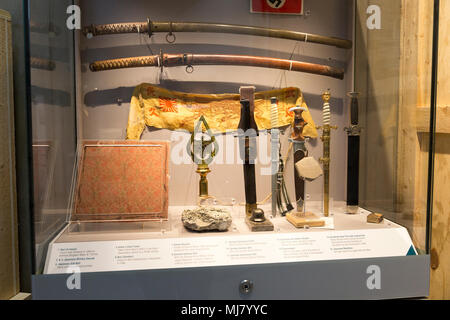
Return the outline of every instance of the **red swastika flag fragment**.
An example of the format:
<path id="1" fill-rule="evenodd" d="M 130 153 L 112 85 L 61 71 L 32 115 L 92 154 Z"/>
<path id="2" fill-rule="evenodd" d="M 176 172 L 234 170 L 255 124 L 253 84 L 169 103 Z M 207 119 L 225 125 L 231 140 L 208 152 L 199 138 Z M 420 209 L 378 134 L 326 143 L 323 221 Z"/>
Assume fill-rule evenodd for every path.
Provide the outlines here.
<path id="1" fill-rule="evenodd" d="M 303 0 L 251 0 L 251 13 L 268 13 L 289 14 L 295 14 L 299 15 L 303 14 Z"/>

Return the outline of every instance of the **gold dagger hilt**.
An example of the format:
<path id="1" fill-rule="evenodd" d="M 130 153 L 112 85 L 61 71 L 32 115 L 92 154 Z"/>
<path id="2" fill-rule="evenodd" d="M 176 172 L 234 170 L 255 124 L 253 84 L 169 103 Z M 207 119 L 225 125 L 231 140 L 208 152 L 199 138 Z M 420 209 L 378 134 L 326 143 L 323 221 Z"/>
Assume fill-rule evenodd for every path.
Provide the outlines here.
<path id="1" fill-rule="evenodd" d="M 331 125 L 331 114 L 330 103 L 331 95 L 329 91 L 327 91 L 322 95 L 323 103 L 323 126 L 316 128 L 322 130 L 321 140 L 323 143 L 323 155 L 320 161 L 323 165 L 324 177 L 324 214 L 327 218 L 329 215 L 329 190 L 330 164 L 331 160 L 330 155 L 331 129 L 335 130 L 339 127 Z"/>

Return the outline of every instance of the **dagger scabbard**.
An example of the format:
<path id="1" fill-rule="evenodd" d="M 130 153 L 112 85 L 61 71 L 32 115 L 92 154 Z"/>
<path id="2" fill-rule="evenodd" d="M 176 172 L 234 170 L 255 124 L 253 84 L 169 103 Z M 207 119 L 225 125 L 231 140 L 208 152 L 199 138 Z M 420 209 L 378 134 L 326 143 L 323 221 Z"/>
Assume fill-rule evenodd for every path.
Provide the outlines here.
<path id="1" fill-rule="evenodd" d="M 360 143 L 360 136 L 348 136 L 348 157 L 347 180 L 347 206 L 359 206 L 359 165 Z"/>
<path id="2" fill-rule="evenodd" d="M 170 67 L 185 66 L 190 67 L 200 65 L 222 65 L 245 66 L 269 68 L 308 73 L 311 74 L 326 76 L 342 80 L 344 77 L 344 70 L 339 68 L 323 65 L 308 63 L 299 61 L 264 57 L 240 55 L 201 54 L 162 54 L 160 55 L 146 56 L 97 61 L 90 64 L 90 70 L 94 72 L 127 68 L 146 67 Z"/>
<path id="3" fill-rule="evenodd" d="M 360 144 L 360 135 L 361 129 L 359 126 L 359 114 L 358 93 L 352 92 L 348 94 L 351 98 L 350 109 L 350 127 L 344 129 L 348 135 L 348 156 L 347 179 L 347 205 L 350 213 L 355 213 L 355 209 L 359 204 L 359 166 Z"/>
<path id="4" fill-rule="evenodd" d="M 174 32 L 194 32 L 223 33 L 249 35 L 299 41 L 337 47 L 344 49 L 351 49 L 353 45 L 352 41 L 344 39 L 294 31 L 253 26 L 236 25 L 212 23 L 186 22 L 157 22 L 148 20 L 147 22 L 122 23 L 98 25 L 91 25 L 83 28 L 82 32 L 85 36 L 90 37 L 104 35 L 139 33 L 147 34 L 151 36 L 155 33 L 167 33 L 172 36 Z"/>
<path id="5" fill-rule="evenodd" d="M 239 142 L 240 156 L 243 161 L 243 168 L 245 189 L 246 207 L 246 216 L 249 218 L 252 214 L 254 209 L 257 209 L 256 181 L 255 174 L 255 162 L 257 153 L 256 150 L 256 138 L 258 135 L 258 129 L 254 117 L 254 87 L 242 87 L 240 91 L 241 97 L 241 118 L 238 126 L 239 134 Z"/>

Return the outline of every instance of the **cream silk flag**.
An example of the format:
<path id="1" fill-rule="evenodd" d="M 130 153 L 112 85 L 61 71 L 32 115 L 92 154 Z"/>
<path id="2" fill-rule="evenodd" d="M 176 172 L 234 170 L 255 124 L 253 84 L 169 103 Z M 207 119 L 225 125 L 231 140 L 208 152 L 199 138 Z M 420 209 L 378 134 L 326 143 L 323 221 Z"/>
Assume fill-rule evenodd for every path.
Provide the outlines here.
<path id="1" fill-rule="evenodd" d="M 236 131 L 240 120 L 240 94 L 195 94 L 172 91 L 148 84 L 142 84 L 135 88 L 131 101 L 127 132 L 127 140 L 139 140 L 146 125 L 161 129 L 194 131 L 195 124 L 203 114 L 213 133 L 223 133 Z M 288 109 L 299 105 L 308 109 L 299 88 L 290 87 L 281 89 L 255 93 L 255 120 L 259 130 L 271 129 L 270 113 L 271 107 L 270 99 L 277 96 L 278 102 L 278 113 L 279 119 L 278 123 L 280 127 L 291 125 L 294 120 L 294 113 Z M 304 137 L 317 138 L 318 134 L 309 110 L 302 114 L 307 124 L 303 130 Z"/>

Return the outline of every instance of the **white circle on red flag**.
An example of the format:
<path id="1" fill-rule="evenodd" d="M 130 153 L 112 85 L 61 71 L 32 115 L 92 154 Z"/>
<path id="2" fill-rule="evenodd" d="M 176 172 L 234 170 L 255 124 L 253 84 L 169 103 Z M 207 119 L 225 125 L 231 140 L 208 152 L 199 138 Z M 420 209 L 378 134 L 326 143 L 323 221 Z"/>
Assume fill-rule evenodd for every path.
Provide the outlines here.
<path id="1" fill-rule="evenodd" d="M 267 4 L 271 7 L 275 9 L 279 9 L 283 7 L 285 5 L 286 1 L 287 0 L 266 0 Z"/>

